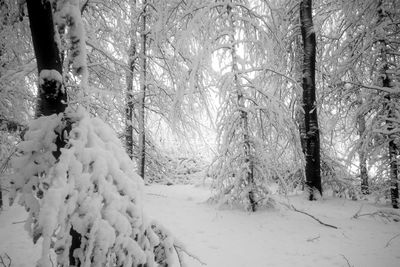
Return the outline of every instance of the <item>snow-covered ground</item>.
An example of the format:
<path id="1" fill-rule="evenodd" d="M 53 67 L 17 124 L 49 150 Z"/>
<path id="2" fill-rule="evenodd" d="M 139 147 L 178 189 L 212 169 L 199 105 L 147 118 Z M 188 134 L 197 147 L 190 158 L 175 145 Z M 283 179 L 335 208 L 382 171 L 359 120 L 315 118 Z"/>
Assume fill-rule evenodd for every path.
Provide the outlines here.
<path id="1" fill-rule="evenodd" d="M 298 209 L 313 215 L 323 222 L 337 226 L 339 230 L 324 226 L 308 216 L 289 209 L 282 205 L 274 210 L 266 210 L 250 213 L 239 210 L 224 209 L 205 203 L 210 195 L 209 189 L 200 186 L 186 185 L 177 185 L 171 186 L 154 185 L 145 187 L 144 200 L 144 209 L 148 216 L 160 222 L 174 234 L 185 246 L 185 250 L 210 267 L 231 267 L 296 266 L 347 266 L 362 267 L 371 266 L 400 267 L 400 222 L 389 221 L 381 217 L 362 216 L 357 219 L 352 218 L 363 203 L 362 213 L 368 213 L 386 207 L 370 204 L 365 202 L 331 198 L 327 197 L 317 202 L 308 202 L 300 196 L 291 197 L 290 202 Z M 5 207 L 0 214 L 0 254 L 6 262 L 5 253 L 12 259 L 12 266 L 21 267 L 34 266 L 40 254 L 40 244 L 35 246 L 24 230 L 22 221 L 27 217 L 25 211 L 19 206 Z M 203 266 L 198 260 L 185 256 L 187 267 Z"/>

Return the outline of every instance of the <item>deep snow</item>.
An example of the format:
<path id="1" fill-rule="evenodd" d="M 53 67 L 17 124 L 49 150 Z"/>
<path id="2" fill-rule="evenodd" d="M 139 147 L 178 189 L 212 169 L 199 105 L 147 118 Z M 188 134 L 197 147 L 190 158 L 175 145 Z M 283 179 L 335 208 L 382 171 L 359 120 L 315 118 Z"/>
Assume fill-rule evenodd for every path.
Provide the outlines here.
<path id="1" fill-rule="evenodd" d="M 211 267 L 284 266 L 351 266 L 360 267 L 375 266 L 396 267 L 400 266 L 400 235 L 400 222 L 391 222 L 379 217 L 364 216 L 357 219 L 351 217 L 363 206 L 361 213 L 371 212 L 386 207 L 361 201 L 355 201 L 326 197 L 318 202 L 309 202 L 301 196 L 290 197 L 290 201 L 297 209 L 305 211 L 317 217 L 322 221 L 340 227 L 335 229 L 324 226 L 307 216 L 293 211 L 280 204 L 277 209 L 264 210 L 253 213 L 219 207 L 205 203 L 210 195 L 209 189 L 203 186 L 183 185 L 166 186 L 162 185 L 145 186 L 144 209 L 148 215 L 161 223 L 175 235 L 185 246 L 185 250 Z M 27 216 L 22 207 L 15 205 L 11 207 L 5 206 L 0 215 L 0 253 L 3 259 L 6 252 L 12 260 L 12 266 L 21 267 L 33 266 L 40 255 L 40 239 L 38 245 L 33 245 L 21 223 Z M 203 266 L 198 261 L 188 256 L 184 256 L 187 266 Z"/>

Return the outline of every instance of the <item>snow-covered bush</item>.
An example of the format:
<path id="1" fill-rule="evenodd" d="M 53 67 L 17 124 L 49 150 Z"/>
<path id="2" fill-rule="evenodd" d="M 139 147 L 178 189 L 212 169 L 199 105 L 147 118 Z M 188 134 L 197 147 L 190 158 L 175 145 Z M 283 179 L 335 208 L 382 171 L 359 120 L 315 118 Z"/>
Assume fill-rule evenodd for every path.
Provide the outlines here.
<path id="1" fill-rule="evenodd" d="M 175 158 L 171 158 L 169 163 L 172 167 L 171 177 L 169 179 L 171 182 L 181 184 L 187 184 L 199 182 L 204 178 L 206 169 L 207 169 L 207 165 L 201 158 L 197 157 L 179 157 Z"/>
<path id="2" fill-rule="evenodd" d="M 70 266 L 69 255 L 72 239 L 69 230 L 74 229 L 81 237 L 79 249 L 75 249 L 73 256 L 80 262 L 80 266 L 159 266 L 170 266 L 174 247 L 172 237 L 158 225 L 147 220 L 142 211 L 142 193 L 143 181 L 135 172 L 133 163 L 125 152 L 121 143 L 111 128 L 99 119 L 90 117 L 82 107 L 75 111 L 69 110 L 64 114 L 41 117 L 31 122 L 23 141 L 18 147 L 21 155 L 13 159 L 13 165 L 16 171 L 13 183 L 14 190 L 10 197 L 14 198 L 19 194 L 19 202 L 30 213 L 25 225 L 35 242 L 42 237 L 42 254 L 37 266 L 52 266 L 50 255 L 57 254 L 57 266 Z M 65 145 L 57 152 L 57 145 L 63 142 Z M 59 158 L 54 157 L 59 152 Z"/>
<path id="3" fill-rule="evenodd" d="M 358 199 L 361 192 L 357 187 L 357 181 L 351 175 L 344 165 L 328 156 L 323 154 L 321 160 L 321 170 L 322 186 L 324 191 L 332 193 L 333 196 L 348 198 L 355 200 Z"/>

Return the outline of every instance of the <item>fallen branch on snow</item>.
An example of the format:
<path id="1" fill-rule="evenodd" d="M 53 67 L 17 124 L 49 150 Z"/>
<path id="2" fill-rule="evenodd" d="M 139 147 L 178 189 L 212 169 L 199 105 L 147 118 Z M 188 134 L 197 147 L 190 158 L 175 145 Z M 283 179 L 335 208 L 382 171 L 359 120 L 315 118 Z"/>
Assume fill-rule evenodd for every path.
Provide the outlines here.
<path id="1" fill-rule="evenodd" d="M 315 220 L 321 224 L 325 226 L 330 227 L 336 229 L 340 229 L 337 226 L 331 225 L 323 222 L 314 216 L 304 211 L 299 210 L 294 207 L 287 198 L 288 204 L 279 201 L 279 203 L 287 207 L 287 208 L 303 214 L 308 216 Z"/>
<path id="2" fill-rule="evenodd" d="M 400 236 L 400 233 L 394 236 L 390 239 L 388 241 L 385 246 L 386 249 L 389 245 L 390 245 L 391 241 Z"/>
<path id="3" fill-rule="evenodd" d="M 10 267 L 12 262 L 12 261 L 8 254 L 6 253 L 4 253 L 4 257 L 5 257 L 7 258 L 8 262 L 9 263 L 6 263 L 4 258 L 3 257 L 3 255 L 0 255 L 0 262 L 1 266 L 8 267 Z"/>
<path id="4" fill-rule="evenodd" d="M 330 224 L 325 223 L 320 220 L 314 216 L 304 211 L 299 210 L 297 209 L 292 205 L 291 204 L 291 208 L 295 211 L 306 215 L 312 218 L 321 224 L 325 226 L 330 227 L 336 229 L 338 229 L 338 227 Z"/>
<path id="5" fill-rule="evenodd" d="M 308 242 L 312 242 L 320 238 L 320 235 L 317 236 L 312 238 L 308 238 L 307 241 Z"/>
<path id="6" fill-rule="evenodd" d="M 345 255 L 341 254 L 340 254 L 346 261 L 348 266 L 351 267 L 355 266 L 353 265 L 351 265 L 350 262 Z"/>
<path id="7" fill-rule="evenodd" d="M 157 197 L 168 198 L 166 197 L 168 196 L 159 194 L 151 193 L 146 193 L 146 195 L 157 196 Z"/>
<path id="8" fill-rule="evenodd" d="M 20 221 L 12 222 L 12 224 L 17 224 L 24 223 L 28 220 L 22 220 L 24 221 Z"/>
<path id="9" fill-rule="evenodd" d="M 174 244 L 174 247 L 177 253 L 179 261 L 180 261 L 180 266 L 182 266 L 183 265 L 180 257 L 180 252 L 182 252 L 189 256 L 190 257 L 197 261 L 202 265 L 208 265 L 202 261 L 196 256 L 192 254 L 186 250 L 182 247 L 176 244 Z"/>
<path id="10" fill-rule="evenodd" d="M 397 212 L 393 210 L 378 210 L 374 212 L 368 213 L 361 213 L 362 208 L 362 204 L 360 208 L 355 214 L 354 214 L 352 218 L 356 219 L 363 216 L 380 217 L 387 220 L 388 221 L 400 222 L 400 213 Z"/>

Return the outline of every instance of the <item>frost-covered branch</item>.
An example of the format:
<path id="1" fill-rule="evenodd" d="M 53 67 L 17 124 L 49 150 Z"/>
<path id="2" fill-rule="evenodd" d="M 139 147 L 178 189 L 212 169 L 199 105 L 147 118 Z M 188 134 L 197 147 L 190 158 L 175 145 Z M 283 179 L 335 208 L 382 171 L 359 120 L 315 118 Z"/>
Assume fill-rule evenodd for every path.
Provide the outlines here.
<path id="1" fill-rule="evenodd" d="M 345 81 L 345 83 L 351 84 L 357 86 L 368 89 L 381 91 L 392 94 L 400 93 L 400 89 L 395 87 L 386 87 L 373 85 L 369 85 L 361 84 L 350 81 Z"/>

